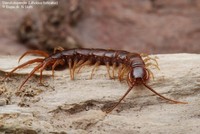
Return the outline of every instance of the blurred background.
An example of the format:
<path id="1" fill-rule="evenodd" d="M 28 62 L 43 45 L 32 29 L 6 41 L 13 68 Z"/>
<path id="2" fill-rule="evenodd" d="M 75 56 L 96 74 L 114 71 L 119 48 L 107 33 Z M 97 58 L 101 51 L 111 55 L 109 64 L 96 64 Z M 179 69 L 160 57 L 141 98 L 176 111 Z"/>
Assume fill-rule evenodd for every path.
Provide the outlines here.
<path id="1" fill-rule="evenodd" d="M 73 48 L 91 48 L 120 49 L 135 52 L 152 54 L 169 53 L 200 53 L 200 0 L 57 0 L 59 5 L 49 6 L 37 6 L 37 5 L 30 9 L 10 9 L 0 8 L 0 55 L 20 55 L 24 52 L 30 49 L 39 49 L 51 53 L 56 46 L 61 46 L 66 49 Z"/>

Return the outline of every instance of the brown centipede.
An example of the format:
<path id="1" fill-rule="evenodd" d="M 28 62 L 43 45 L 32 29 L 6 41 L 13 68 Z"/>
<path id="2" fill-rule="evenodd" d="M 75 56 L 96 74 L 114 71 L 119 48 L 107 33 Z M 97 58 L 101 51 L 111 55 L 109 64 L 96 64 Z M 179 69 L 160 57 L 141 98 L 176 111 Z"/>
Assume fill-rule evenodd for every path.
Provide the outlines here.
<path id="1" fill-rule="evenodd" d="M 132 89 L 136 85 L 142 85 L 144 86 L 155 94 L 164 99 L 171 102 L 176 103 L 186 104 L 186 102 L 182 102 L 170 99 L 165 97 L 157 92 L 149 86 L 148 87 L 147 82 L 153 74 L 147 67 L 151 65 L 158 67 L 157 61 L 155 59 L 145 55 L 144 61 L 139 53 L 134 53 L 121 50 L 117 50 L 95 49 L 71 49 L 67 50 L 59 49 L 51 55 L 43 51 L 37 50 L 32 50 L 28 51 L 22 55 L 19 59 L 19 61 L 25 56 L 29 54 L 35 54 L 45 57 L 43 58 L 38 58 L 30 60 L 16 67 L 10 72 L 9 72 L 5 78 L 9 76 L 17 70 L 30 64 L 39 63 L 28 75 L 24 82 L 20 86 L 18 92 L 21 90 L 23 86 L 28 80 L 36 71 L 40 71 L 40 83 L 42 80 L 42 74 L 45 69 L 50 67 L 52 70 L 52 74 L 54 77 L 54 71 L 57 66 L 67 64 L 69 68 L 70 72 L 70 78 L 74 80 L 75 71 L 79 72 L 82 67 L 86 65 L 94 65 L 94 68 L 92 69 L 91 78 L 92 78 L 95 69 L 100 65 L 105 65 L 107 69 L 107 72 L 110 78 L 114 78 L 114 69 L 118 67 L 118 78 L 121 82 L 124 78 L 126 80 L 129 86 L 128 90 L 126 92 L 119 100 L 111 109 L 106 112 L 109 113 L 115 108 L 116 108 Z M 112 66 L 113 70 L 110 73 L 110 68 Z M 156 63 L 151 63 L 152 60 Z"/>

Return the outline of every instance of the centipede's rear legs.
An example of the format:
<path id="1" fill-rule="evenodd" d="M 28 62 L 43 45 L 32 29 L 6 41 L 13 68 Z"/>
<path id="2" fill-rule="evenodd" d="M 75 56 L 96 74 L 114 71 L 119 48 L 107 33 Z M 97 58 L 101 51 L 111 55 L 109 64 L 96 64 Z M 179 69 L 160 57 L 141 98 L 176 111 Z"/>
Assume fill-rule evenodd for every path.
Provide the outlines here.
<path id="1" fill-rule="evenodd" d="M 23 80 L 23 82 L 20 86 L 18 92 L 17 90 L 16 95 L 20 95 L 18 94 L 20 93 L 23 86 L 28 80 L 31 76 L 33 76 L 34 73 L 41 68 L 43 64 L 42 63 L 38 65 L 29 73 L 29 74 L 27 78 L 26 78 L 24 82 Z"/>
<path id="2" fill-rule="evenodd" d="M 4 79 L 6 79 L 8 77 L 17 70 L 31 64 L 38 62 L 41 62 L 45 59 L 39 58 L 35 58 L 37 59 L 30 60 L 14 68 L 12 71 L 8 73 Z M 19 58 L 18 62 L 20 62 L 21 59 L 25 56 L 29 54 L 35 54 L 40 55 L 45 57 L 45 58 L 49 56 L 49 54 L 45 52 L 38 50 L 30 50 L 26 52 Z"/>
<path id="3" fill-rule="evenodd" d="M 35 58 L 37 59 L 30 60 L 16 67 L 10 72 L 8 73 L 4 79 L 4 80 L 15 72 L 15 71 L 28 65 L 31 64 L 38 62 L 42 62 L 44 60 L 40 58 Z"/>
<path id="4" fill-rule="evenodd" d="M 34 54 L 42 56 L 46 58 L 49 57 L 49 54 L 43 51 L 37 50 L 30 50 L 26 52 L 19 58 L 18 62 L 20 62 L 21 59 L 27 55 L 32 54 Z"/>

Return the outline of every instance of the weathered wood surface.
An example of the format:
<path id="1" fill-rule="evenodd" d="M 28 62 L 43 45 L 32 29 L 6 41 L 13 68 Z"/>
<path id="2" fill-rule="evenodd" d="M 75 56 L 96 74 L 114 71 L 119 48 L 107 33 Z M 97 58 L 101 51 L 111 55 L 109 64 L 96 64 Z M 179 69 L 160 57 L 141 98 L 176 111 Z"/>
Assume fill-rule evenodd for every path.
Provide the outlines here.
<path id="1" fill-rule="evenodd" d="M 110 80 L 107 75 L 105 67 L 99 67 L 92 80 L 90 78 L 91 68 L 86 68 L 77 74 L 74 81 L 70 80 L 68 69 L 61 71 L 56 71 L 54 80 L 51 76 L 51 71 L 44 71 L 45 76 L 44 81 L 45 86 L 38 84 L 39 77 L 35 75 L 32 79 L 29 80 L 23 88 L 26 91 L 19 97 L 14 95 L 21 83 L 25 78 L 26 74 L 30 72 L 34 65 L 20 70 L 17 74 L 0 83 L 0 132 L 19 132 L 23 133 L 27 132 L 31 134 L 38 133 L 59 133 L 63 132 L 70 133 L 124 133 L 128 134 L 147 133 L 169 133 L 173 134 L 192 133 L 199 133 L 200 127 L 200 55 L 194 54 L 171 54 L 169 55 L 158 55 L 158 60 L 161 71 L 154 69 L 152 70 L 155 76 L 155 80 L 150 80 L 148 84 L 158 92 L 167 97 L 181 101 L 185 101 L 189 104 L 172 104 L 161 99 L 143 87 L 135 87 L 133 91 L 126 97 L 122 104 L 111 113 L 107 115 L 102 111 L 112 106 L 126 91 L 128 87 L 125 81 L 121 83 L 117 80 Z M 12 56 L 0 56 L 0 77 L 3 78 L 6 72 L 10 71 L 13 67 L 17 66 L 18 57 Z M 34 57 L 26 57 L 23 62 Z"/>

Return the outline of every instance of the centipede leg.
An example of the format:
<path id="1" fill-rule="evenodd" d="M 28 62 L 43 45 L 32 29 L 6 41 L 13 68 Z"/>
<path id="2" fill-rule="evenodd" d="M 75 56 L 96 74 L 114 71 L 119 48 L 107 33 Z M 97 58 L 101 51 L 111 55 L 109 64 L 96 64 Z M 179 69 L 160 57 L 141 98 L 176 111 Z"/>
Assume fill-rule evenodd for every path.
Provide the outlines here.
<path id="1" fill-rule="evenodd" d="M 121 72 L 122 73 L 118 76 L 119 78 L 120 83 L 122 81 L 125 74 L 128 70 L 125 66 Z"/>
<path id="2" fill-rule="evenodd" d="M 45 58 L 49 56 L 49 54 L 43 51 L 37 50 L 30 50 L 26 52 L 19 58 L 18 62 L 20 62 L 21 59 L 25 56 L 29 54 L 37 54 L 45 57 Z"/>
<path id="3" fill-rule="evenodd" d="M 90 78 L 91 80 L 94 74 L 95 69 L 100 65 L 100 64 L 99 60 L 98 62 L 96 62 L 93 69 L 92 68 L 92 72 Z"/>
<path id="4" fill-rule="evenodd" d="M 88 60 L 86 61 L 82 64 L 80 66 L 77 72 L 78 74 L 80 70 L 83 66 L 90 64 L 91 62 L 92 61 Z"/>
<path id="5" fill-rule="evenodd" d="M 70 72 L 70 76 L 71 80 L 74 80 L 72 73 L 72 60 L 70 59 L 69 58 L 68 63 Z"/>
<path id="6" fill-rule="evenodd" d="M 47 65 L 46 62 L 40 69 L 40 82 L 38 83 L 42 84 L 42 83 L 43 73 L 42 75 L 43 71 Z"/>
<path id="7" fill-rule="evenodd" d="M 145 63 L 150 60 L 153 60 L 158 67 L 158 63 L 156 59 L 154 58 L 148 57 L 144 59 L 144 61 Z"/>
<path id="8" fill-rule="evenodd" d="M 118 76 L 119 81 L 121 82 L 123 78 L 125 70 L 127 69 L 125 68 L 124 67 Z"/>
<path id="9" fill-rule="evenodd" d="M 64 50 L 64 48 L 59 46 L 55 48 L 54 49 L 54 54 L 58 52 L 60 52 Z"/>
<path id="10" fill-rule="evenodd" d="M 149 69 L 145 68 L 146 74 L 145 79 L 148 80 L 149 80 L 151 73 L 150 75 Z M 153 77 L 153 79 L 154 79 L 154 78 Z"/>
<path id="11" fill-rule="evenodd" d="M 42 79 L 43 75 L 42 74 L 44 69 L 48 66 L 50 62 L 45 62 L 47 63 L 44 63 L 42 67 L 40 69 L 40 84 L 42 84 Z"/>
<path id="12" fill-rule="evenodd" d="M 140 56 L 143 57 L 148 57 L 149 55 L 145 53 L 141 53 Z"/>
<path id="13" fill-rule="evenodd" d="M 114 79 L 115 79 L 115 75 L 116 63 L 113 63 L 113 67 L 112 74 Z"/>
<path id="14" fill-rule="evenodd" d="M 112 112 L 112 110 L 116 108 L 121 102 L 128 94 L 132 89 L 134 87 L 132 86 L 130 87 L 129 88 L 126 92 L 119 100 L 110 110 L 106 111 L 107 114 L 111 112 Z"/>
<path id="15" fill-rule="evenodd" d="M 148 75 L 148 78 L 146 79 L 149 79 L 149 76 L 153 76 L 152 77 L 154 81 L 154 75 L 152 71 L 150 69 L 146 68 L 147 71 L 146 71 Z"/>
<path id="16" fill-rule="evenodd" d="M 20 65 L 15 68 L 10 72 L 8 73 L 4 79 L 4 80 L 17 70 L 30 64 L 37 62 L 41 62 L 44 60 L 40 58 L 36 58 L 38 59 L 34 59 L 26 62 Z"/>
<path id="17" fill-rule="evenodd" d="M 125 68 L 123 64 L 120 64 L 120 66 L 118 72 L 118 78 L 120 82 L 121 80 L 120 76 L 124 68 Z"/>
<path id="18" fill-rule="evenodd" d="M 130 77 L 129 79 L 130 75 L 127 75 L 126 81 L 130 88 L 132 85 L 130 81 Z"/>
<path id="19" fill-rule="evenodd" d="M 85 62 L 85 60 L 81 60 L 76 64 L 75 69 L 79 67 L 79 66 Z"/>
<path id="20" fill-rule="evenodd" d="M 52 76 L 54 79 L 54 70 L 55 68 L 59 63 L 58 59 L 53 65 L 52 68 Z"/>
<path id="21" fill-rule="evenodd" d="M 155 64 L 151 63 L 146 63 L 145 65 L 146 67 L 151 66 L 153 66 L 159 70 L 160 70 L 159 66 Z"/>
<path id="22" fill-rule="evenodd" d="M 120 74 L 123 68 L 123 64 L 120 63 L 118 71 L 118 76 Z"/>
<path id="23" fill-rule="evenodd" d="M 112 77 L 110 73 L 110 67 L 109 62 L 106 62 L 107 73 L 108 73 L 110 79 L 112 79 Z"/>
<path id="24" fill-rule="evenodd" d="M 73 64 L 72 70 L 72 74 L 73 76 L 72 77 L 74 78 L 76 66 L 77 66 L 78 60 L 76 58 Z"/>
<path id="25" fill-rule="evenodd" d="M 37 65 L 29 74 L 27 78 L 25 80 L 20 86 L 19 90 L 18 90 L 16 94 L 17 96 L 23 86 L 34 73 L 43 66 L 42 62 L 41 64 Z"/>
<path id="26" fill-rule="evenodd" d="M 64 63 L 64 61 L 62 60 L 56 60 L 52 67 L 52 75 L 54 79 L 54 71 L 56 66 L 60 64 L 63 65 Z"/>

